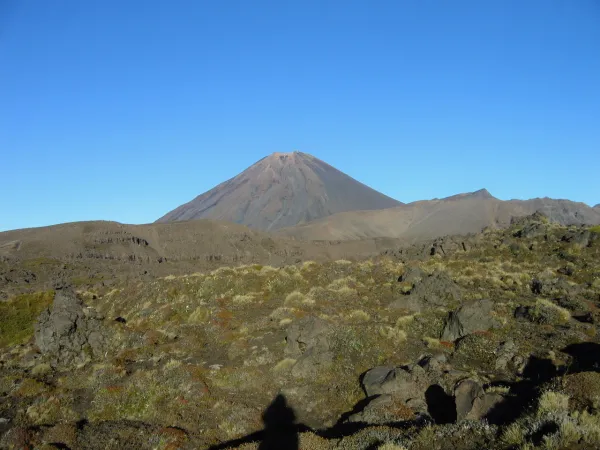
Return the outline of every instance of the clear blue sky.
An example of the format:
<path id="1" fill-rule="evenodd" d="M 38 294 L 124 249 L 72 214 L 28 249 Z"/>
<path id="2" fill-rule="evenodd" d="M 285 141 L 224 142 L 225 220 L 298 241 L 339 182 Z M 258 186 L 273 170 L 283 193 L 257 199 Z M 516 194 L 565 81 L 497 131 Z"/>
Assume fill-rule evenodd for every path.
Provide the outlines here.
<path id="1" fill-rule="evenodd" d="M 407 0 L 373 1 L 275 0 L 151 1 L 131 0 L 0 0 L 0 230 L 92 219 L 115 220 L 128 223 L 147 223 L 234 175 L 269 153 L 298 150 L 310 153 L 380 191 L 405 202 L 444 196 L 485 188 L 501 199 L 545 196 L 600 203 L 600 2 L 596 0 Z"/>

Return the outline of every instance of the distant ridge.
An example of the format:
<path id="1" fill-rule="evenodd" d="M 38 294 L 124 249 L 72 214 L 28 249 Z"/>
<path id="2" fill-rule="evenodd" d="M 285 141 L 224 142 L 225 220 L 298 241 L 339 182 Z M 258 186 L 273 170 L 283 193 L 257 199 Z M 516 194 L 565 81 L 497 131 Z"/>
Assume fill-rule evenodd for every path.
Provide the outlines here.
<path id="1" fill-rule="evenodd" d="M 476 191 L 468 193 L 457 194 L 446 198 L 443 200 L 454 200 L 471 198 L 472 199 L 492 199 L 496 198 L 492 196 L 487 189 L 481 189 Z"/>
<path id="2" fill-rule="evenodd" d="M 513 218 L 530 215 L 539 210 L 553 221 L 564 225 L 577 224 L 600 225 L 600 208 L 596 207 L 592 208 L 584 203 L 546 198 L 503 201 L 493 197 L 485 188 L 474 192 L 455 195 L 441 199 L 418 201 L 396 207 L 375 211 L 359 211 L 340 213 L 303 225 L 282 229 L 277 232 L 285 236 L 308 240 L 343 240 L 384 237 L 409 239 L 413 241 L 447 235 L 475 233 L 486 227 L 501 228 L 508 226 Z"/>
<path id="3" fill-rule="evenodd" d="M 169 222 L 204 218 L 233 222 L 246 225 L 255 229 L 268 231 L 305 223 L 337 213 L 358 210 L 375 210 L 402 205 L 402 203 L 372 189 L 313 156 L 302 152 L 274 153 L 260 160 L 243 172 L 171 211 L 156 221 Z"/>

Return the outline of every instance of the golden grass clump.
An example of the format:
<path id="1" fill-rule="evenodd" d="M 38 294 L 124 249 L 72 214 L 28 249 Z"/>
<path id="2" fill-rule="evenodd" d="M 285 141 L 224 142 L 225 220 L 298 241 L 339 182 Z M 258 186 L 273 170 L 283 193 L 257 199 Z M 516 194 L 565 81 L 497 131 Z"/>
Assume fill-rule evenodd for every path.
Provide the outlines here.
<path id="1" fill-rule="evenodd" d="M 548 414 L 555 413 L 567 412 L 569 409 L 569 396 L 565 394 L 557 392 L 551 391 L 545 391 L 539 399 L 537 408 L 536 413 L 539 416 L 543 416 Z"/>
<path id="2" fill-rule="evenodd" d="M 255 299 L 254 295 L 250 294 L 245 294 L 247 295 L 235 295 L 232 300 L 234 304 L 245 305 L 253 303 Z"/>
<path id="3" fill-rule="evenodd" d="M 366 312 L 361 310 L 353 310 L 345 316 L 346 320 L 353 323 L 362 323 L 369 322 L 371 319 L 370 315 Z"/>
<path id="4" fill-rule="evenodd" d="M 294 306 L 311 305 L 315 303 L 315 300 L 309 297 L 298 291 L 294 291 L 287 295 L 284 301 L 284 305 L 293 307 Z"/>
<path id="5" fill-rule="evenodd" d="M 416 314 L 412 314 L 412 315 L 403 316 L 397 319 L 396 323 L 396 327 L 400 329 L 403 329 L 408 326 L 415 321 Z"/>
<path id="6" fill-rule="evenodd" d="M 381 326 L 379 329 L 379 334 L 383 337 L 393 341 L 394 343 L 398 344 L 407 341 L 407 335 L 405 331 L 395 327 L 385 326 Z"/>

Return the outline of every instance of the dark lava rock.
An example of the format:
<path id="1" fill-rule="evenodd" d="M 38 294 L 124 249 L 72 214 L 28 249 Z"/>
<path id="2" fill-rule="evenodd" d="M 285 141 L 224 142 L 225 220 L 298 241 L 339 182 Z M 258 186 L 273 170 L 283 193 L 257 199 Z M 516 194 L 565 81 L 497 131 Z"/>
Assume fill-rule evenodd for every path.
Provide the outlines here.
<path id="1" fill-rule="evenodd" d="M 586 247 L 590 245 L 590 239 L 591 235 L 590 231 L 586 230 L 575 231 L 569 232 L 562 237 L 562 241 L 575 244 L 581 247 Z"/>
<path id="2" fill-rule="evenodd" d="M 35 341 L 38 348 L 50 361 L 51 365 L 67 367 L 73 365 L 84 363 L 93 358 L 103 355 L 108 341 L 102 318 L 94 309 L 85 307 L 73 292 L 59 291 L 56 295 L 52 306 L 41 313 L 35 328 Z"/>
<path id="3" fill-rule="evenodd" d="M 405 272 L 400 276 L 398 280 L 399 282 L 412 283 L 414 284 L 422 280 L 427 275 L 417 266 L 412 266 L 407 268 Z"/>
<path id="4" fill-rule="evenodd" d="M 520 230 L 515 233 L 514 236 L 520 238 L 534 238 L 546 235 L 547 229 L 547 225 L 543 223 L 528 223 Z"/>
<path id="5" fill-rule="evenodd" d="M 298 361 L 295 364 L 292 368 L 292 375 L 296 377 L 301 377 L 314 376 L 321 368 L 331 366 L 333 359 L 333 354 L 330 348 L 330 343 L 331 325 L 326 321 L 317 317 L 307 317 L 291 324 L 287 332 L 285 353 Z"/>
<path id="6" fill-rule="evenodd" d="M 416 364 L 409 365 L 411 366 L 396 367 L 382 366 L 376 367 L 366 372 L 362 380 L 362 385 L 368 398 L 375 395 L 390 394 L 401 401 L 406 402 L 412 399 L 423 400 L 425 392 L 429 384 L 429 380 L 425 371 L 422 367 Z"/>
<path id="7" fill-rule="evenodd" d="M 411 311 L 418 312 L 433 306 L 446 306 L 450 303 L 455 303 L 461 300 L 461 291 L 459 287 L 446 273 L 438 271 L 429 276 L 424 276 L 420 282 L 416 282 L 414 286 L 408 294 L 390 303 L 389 307 L 393 309 L 407 309 Z M 407 279 L 417 280 L 421 270 L 410 270 L 407 275 Z"/>
<path id="8" fill-rule="evenodd" d="M 492 302 L 488 299 L 482 299 L 462 305 L 459 309 L 450 313 L 441 336 L 441 340 L 451 342 L 455 341 L 460 338 L 477 331 L 486 331 L 495 326 L 495 322 L 491 314 L 493 307 Z"/>

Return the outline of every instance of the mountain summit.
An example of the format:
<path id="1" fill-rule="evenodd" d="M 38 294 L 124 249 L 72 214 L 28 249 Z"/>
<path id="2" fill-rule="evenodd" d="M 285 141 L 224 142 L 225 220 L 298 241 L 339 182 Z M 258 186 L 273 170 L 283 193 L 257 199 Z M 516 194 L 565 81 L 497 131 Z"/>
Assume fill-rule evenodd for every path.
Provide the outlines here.
<path id="1" fill-rule="evenodd" d="M 156 221 L 167 222 L 206 218 L 235 222 L 263 230 L 272 230 L 301 224 L 341 212 L 360 210 L 374 210 L 398 206 L 402 203 L 372 189 L 313 156 L 302 152 L 274 153 L 262 159 L 241 173 L 173 210 Z"/>

